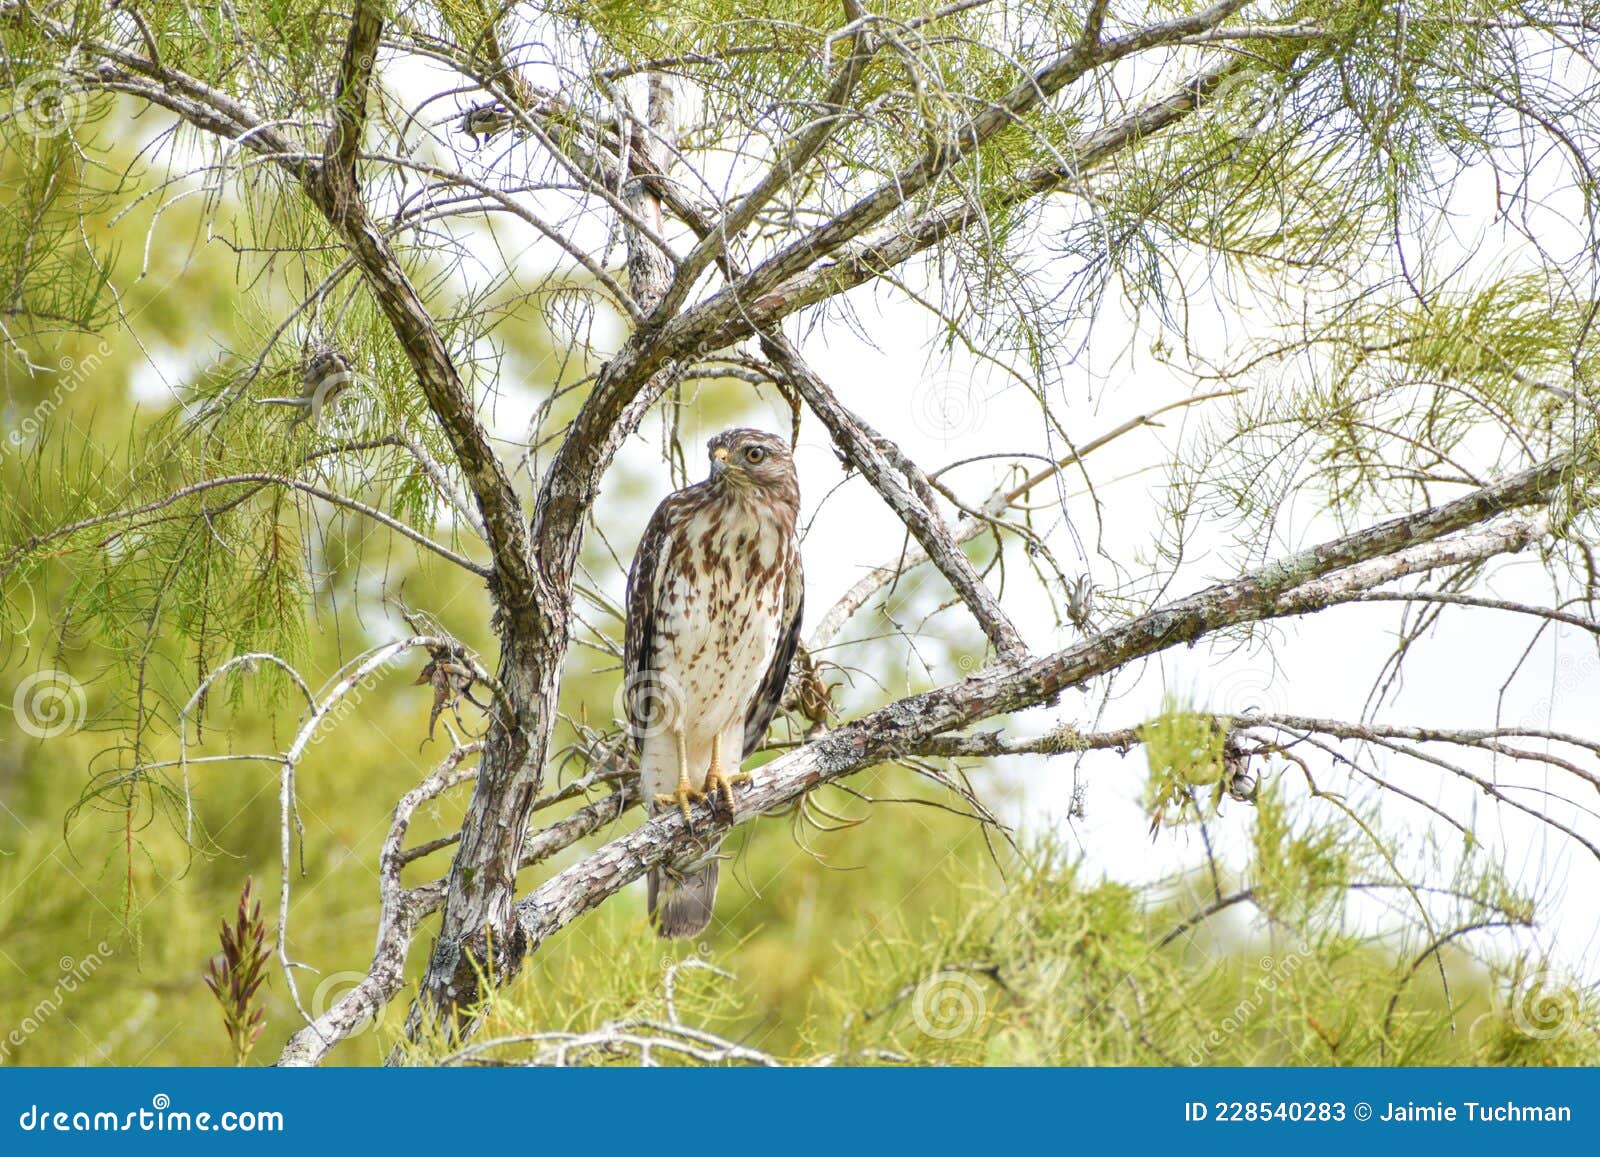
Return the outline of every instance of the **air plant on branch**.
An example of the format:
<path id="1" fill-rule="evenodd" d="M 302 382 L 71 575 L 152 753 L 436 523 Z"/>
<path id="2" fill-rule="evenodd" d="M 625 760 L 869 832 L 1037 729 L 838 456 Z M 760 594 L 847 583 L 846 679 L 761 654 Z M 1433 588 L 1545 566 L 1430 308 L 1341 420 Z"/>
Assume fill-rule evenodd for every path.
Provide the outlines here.
<path id="1" fill-rule="evenodd" d="M 489 704 L 478 700 L 470 692 L 477 679 L 475 672 L 447 647 L 430 648 L 430 658 L 412 685 L 430 685 L 434 694 L 430 715 L 427 741 L 432 741 L 437 720 L 447 706 L 452 711 L 459 727 L 466 728 L 460 717 L 459 704 L 463 699 L 484 712 L 489 710 Z"/>
<path id="2" fill-rule="evenodd" d="M 244 1066 L 265 1025 L 265 1009 L 256 1002 L 257 993 L 265 979 L 269 954 L 259 898 L 251 905 L 252 880 L 248 876 L 242 889 L 235 919 L 232 925 L 224 918 L 220 925 L 221 952 L 209 961 L 203 979 L 222 1007 L 224 1025 L 237 1065 Z"/>

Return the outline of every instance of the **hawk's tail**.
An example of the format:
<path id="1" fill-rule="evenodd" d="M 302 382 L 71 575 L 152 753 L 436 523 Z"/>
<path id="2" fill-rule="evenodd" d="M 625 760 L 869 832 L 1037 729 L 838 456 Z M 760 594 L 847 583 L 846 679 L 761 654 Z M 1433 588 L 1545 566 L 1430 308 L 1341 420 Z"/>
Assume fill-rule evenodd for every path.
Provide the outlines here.
<path id="1" fill-rule="evenodd" d="M 700 934 L 711 922 L 718 881 L 718 862 L 714 858 L 690 875 L 670 876 L 658 868 L 648 873 L 648 909 L 651 920 L 661 937 L 671 939 L 688 939 Z"/>

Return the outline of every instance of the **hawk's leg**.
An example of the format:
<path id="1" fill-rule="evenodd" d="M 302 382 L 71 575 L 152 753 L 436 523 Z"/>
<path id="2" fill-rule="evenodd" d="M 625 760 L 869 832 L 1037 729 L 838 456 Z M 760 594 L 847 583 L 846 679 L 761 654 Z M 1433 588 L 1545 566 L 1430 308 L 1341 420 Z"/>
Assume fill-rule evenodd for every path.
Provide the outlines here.
<path id="1" fill-rule="evenodd" d="M 660 806 L 676 805 L 680 810 L 686 823 L 691 823 L 690 806 L 691 801 L 703 799 L 706 793 L 695 788 L 689 779 L 685 732 L 678 730 L 675 735 L 679 778 L 674 793 L 669 795 L 656 795 L 655 802 Z M 706 786 L 710 789 L 709 778 Z"/>
<path id="2" fill-rule="evenodd" d="M 722 766 L 719 734 L 713 737 L 711 761 L 704 783 L 704 792 L 715 800 L 719 793 L 726 804 L 730 815 L 734 808 L 733 785 L 737 783 L 750 782 L 752 776 L 748 773 L 736 770 L 731 773 L 725 773 Z"/>

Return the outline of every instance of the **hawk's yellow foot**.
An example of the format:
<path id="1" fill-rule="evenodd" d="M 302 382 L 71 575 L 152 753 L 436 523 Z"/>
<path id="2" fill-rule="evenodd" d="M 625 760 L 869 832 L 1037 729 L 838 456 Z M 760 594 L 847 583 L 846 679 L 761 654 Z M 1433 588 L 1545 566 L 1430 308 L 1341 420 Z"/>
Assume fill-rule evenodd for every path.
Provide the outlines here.
<path id="1" fill-rule="evenodd" d="M 706 792 L 696 789 L 685 775 L 680 777 L 673 794 L 665 795 L 659 794 L 654 797 L 658 806 L 669 806 L 676 805 L 680 810 L 686 822 L 691 822 L 690 803 L 706 798 Z M 707 785 L 709 788 L 710 782 L 708 777 Z"/>
<path id="2" fill-rule="evenodd" d="M 713 763 L 707 774 L 704 784 L 704 792 L 714 800 L 719 796 L 725 801 L 730 815 L 734 808 L 733 784 L 752 782 L 751 773 L 740 771 L 725 774 L 717 763 Z"/>
<path id="3" fill-rule="evenodd" d="M 730 816 L 734 810 L 733 783 L 750 782 L 751 776 L 736 769 L 731 773 L 725 773 L 722 766 L 721 747 L 721 735 L 715 735 L 712 740 L 711 761 L 703 785 L 705 794 L 711 797 L 714 805 L 719 793 L 725 802 Z"/>

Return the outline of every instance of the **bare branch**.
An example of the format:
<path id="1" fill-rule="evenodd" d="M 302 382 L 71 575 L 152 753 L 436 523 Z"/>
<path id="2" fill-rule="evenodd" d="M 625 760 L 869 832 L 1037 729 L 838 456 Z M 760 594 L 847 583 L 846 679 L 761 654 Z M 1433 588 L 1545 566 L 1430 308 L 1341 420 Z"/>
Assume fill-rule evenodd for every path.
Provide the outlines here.
<path id="1" fill-rule="evenodd" d="M 374 507 L 325 488 L 284 475 L 250 472 L 203 480 L 177 489 L 160 499 L 128 509 L 90 517 L 31 536 L 13 549 L 0 566 L 0 579 L 8 574 L 28 555 L 44 545 L 89 529 L 121 522 L 131 522 L 169 507 L 193 495 L 221 487 L 245 484 L 276 485 L 296 490 L 367 517 L 470 572 L 487 577 L 491 573 L 487 568 L 433 541 L 414 528 Z"/>
<path id="2" fill-rule="evenodd" d="M 1507 600 L 1445 592 L 1421 591 L 1374 592 L 1363 595 L 1359 602 L 1392 602 L 1446 605 L 1498 610 L 1540 617 L 1555 622 L 1577 627 L 1600 637 L 1600 622 L 1557 609 L 1547 608 Z"/>
<path id="3" fill-rule="evenodd" d="M 874 594 L 930 559 L 927 553 L 919 549 L 902 552 L 868 571 L 835 602 L 813 628 L 806 644 L 808 651 L 817 652 L 830 645 L 847 623 Z M 1046 481 L 1100 449 L 1132 431 L 1157 424 L 1155 419 L 1171 410 L 1223 397 L 1235 396 L 1238 391 L 1221 391 L 1198 395 L 1167 404 L 1128 420 L 1078 447 L 1075 451 L 1036 473 L 1014 488 L 997 490 L 980 508 L 981 513 L 998 516 L 1009 506 Z M 964 517 L 953 533 L 954 544 L 962 546 L 982 536 L 993 524 Z"/>
<path id="4" fill-rule="evenodd" d="M 926 477 L 889 441 L 844 407 L 823 381 L 814 374 L 783 335 L 774 332 L 762 334 L 763 349 L 825 425 L 848 462 L 858 468 L 907 526 L 974 615 L 1001 657 L 1008 662 L 1018 662 L 1028 651 L 1018 631 L 960 549 L 937 512 Z"/>
<path id="5" fill-rule="evenodd" d="M 402 842 L 417 807 L 470 778 L 472 770 L 458 770 L 462 760 L 483 750 L 481 742 L 457 746 L 419 785 L 403 795 L 396 806 L 379 860 L 380 909 L 376 948 L 367 972 L 349 991 L 287 1040 L 278 1062 L 283 1068 L 318 1065 L 335 1045 L 357 1032 L 397 995 L 403 982 L 403 970 L 418 923 L 433 908 L 401 884 Z"/>
<path id="6" fill-rule="evenodd" d="M 1572 461 L 1559 458 L 1448 503 L 1396 519 L 1326 543 L 1153 610 L 1069 648 L 1023 665 L 1003 665 L 935 690 L 901 699 L 772 761 L 738 799 L 731 819 L 722 819 L 702 804 L 688 821 L 671 810 L 556 876 L 519 902 L 517 912 L 529 952 L 551 934 L 660 863 L 694 853 L 729 825 L 743 823 L 794 800 L 813 788 L 888 759 L 933 738 L 997 715 L 1052 701 L 1061 692 L 1140 658 L 1238 624 L 1319 611 L 1359 596 L 1370 587 L 1440 566 L 1480 560 L 1523 549 L 1545 535 L 1543 519 L 1510 519 L 1479 526 L 1504 510 L 1538 503 L 1560 484 Z"/>
<path id="7" fill-rule="evenodd" d="M 824 112 L 778 149 L 777 157 L 756 186 L 723 214 L 679 265 L 674 282 L 659 307 L 663 314 L 671 314 L 687 297 L 698 277 L 784 188 L 811 162 L 837 130 L 847 101 L 878 46 L 858 0 L 844 0 L 845 13 L 853 23 L 850 53 L 822 100 Z"/>

